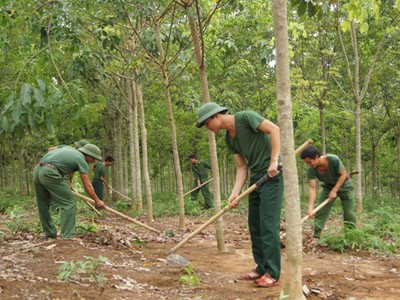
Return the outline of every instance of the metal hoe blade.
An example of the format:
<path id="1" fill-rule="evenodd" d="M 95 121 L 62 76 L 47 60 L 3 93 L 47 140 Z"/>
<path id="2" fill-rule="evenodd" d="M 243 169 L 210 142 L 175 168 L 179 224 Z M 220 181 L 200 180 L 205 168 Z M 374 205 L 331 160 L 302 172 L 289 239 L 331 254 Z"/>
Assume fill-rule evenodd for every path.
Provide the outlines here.
<path id="1" fill-rule="evenodd" d="M 185 267 L 192 264 L 187 260 L 187 259 L 177 254 L 172 254 L 167 257 L 167 262 L 169 266 L 176 267 Z"/>

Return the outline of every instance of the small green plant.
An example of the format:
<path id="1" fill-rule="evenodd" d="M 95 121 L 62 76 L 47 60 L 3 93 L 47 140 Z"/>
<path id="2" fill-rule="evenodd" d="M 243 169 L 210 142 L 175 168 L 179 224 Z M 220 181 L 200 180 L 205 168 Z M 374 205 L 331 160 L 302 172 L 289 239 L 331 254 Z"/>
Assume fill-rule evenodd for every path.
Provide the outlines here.
<path id="1" fill-rule="evenodd" d="M 173 231 L 166 231 L 165 234 L 165 236 L 172 237 L 176 236 L 175 235 L 175 232 Z"/>
<path id="2" fill-rule="evenodd" d="M 277 300 L 281 300 L 286 299 L 291 296 L 285 294 L 283 290 L 282 291 L 281 289 L 279 298 L 274 299 Z"/>
<path id="3" fill-rule="evenodd" d="M 137 245 L 138 245 L 139 248 L 147 248 L 147 244 L 143 242 L 138 238 L 140 237 L 135 237 L 134 243 Z"/>
<path id="4" fill-rule="evenodd" d="M 91 219 L 93 220 L 89 223 L 79 223 L 77 227 L 78 232 L 83 234 L 93 232 L 98 232 L 100 230 L 94 221 L 94 218 Z"/>
<path id="5" fill-rule="evenodd" d="M 125 200 L 118 200 L 117 202 L 116 200 L 115 206 L 118 211 L 126 211 L 130 209 L 131 207 L 131 203 L 130 203 Z"/>
<path id="6" fill-rule="evenodd" d="M 190 263 L 188 266 L 182 267 L 182 271 L 183 275 L 179 278 L 179 282 L 186 285 L 192 286 L 200 284 L 200 280 L 198 276 L 196 275 L 195 275 L 193 266 Z"/>
<path id="7" fill-rule="evenodd" d="M 77 279 L 83 276 L 89 276 L 89 281 L 94 282 L 103 290 L 104 288 L 104 273 L 99 273 L 99 269 L 101 264 L 108 261 L 108 257 L 100 256 L 96 259 L 91 257 L 85 256 L 86 261 L 76 261 L 78 262 L 71 261 L 67 262 L 60 266 L 59 270 L 60 272 L 56 279 L 59 281 L 63 281 L 67 282 L 73 279 Z"/>
<path id="8" fill-rule="evenodd" d="M 23 207 L 16 205 L 6 211 L 10 217 L 10 221 L 6 221 L 5 223 L 7 227 L 11 234 L 11 235 L 15 235 L 19 233 L 32 233 L 38 235 L 41 229 L 39 222 L 30 220 L 24 212 Z"/>

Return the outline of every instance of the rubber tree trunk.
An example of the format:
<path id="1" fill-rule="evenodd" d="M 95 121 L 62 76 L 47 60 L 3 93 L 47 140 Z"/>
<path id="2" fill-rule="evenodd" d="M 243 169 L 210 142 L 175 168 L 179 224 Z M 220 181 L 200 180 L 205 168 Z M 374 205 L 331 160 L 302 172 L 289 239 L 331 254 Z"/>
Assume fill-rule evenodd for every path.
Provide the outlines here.
<path id="1" fill-rule="evenodd" d="M 126 96 L 127 94 L 129 104 L 128 109 L 128 116 L 129 148 L 129 164 L 130 168 L 129 169 L 130 177 L 129 184 L 131 187 L 132 194 L 131 203 L 132 207 L 136 212 L 138 202 L 136 196 L 136 188 L 137 190 L 136 181 L 136 171 L 137 169 L 135 157 L 135 137 L 134 128 L 135 124 L 134 120 L 134 116 L 136 108 L 135 99 L 132 87 L 133 83 L 131 79 L 125 79 L 126 85 Z"/>
<path id="2" fill-rule="evenodd" d="M 282 143 L 281 149 L 283 161 L 286 216 L 286 230 L 287 234 L 285 274 L 283 281 L 283 286 L 284 294 L 289 295 L 289 299 L 305 299 L 302 289 L 302 235 L 300 202 L 296 161 L 295 154 L 293 128 L 292 109 L 290 87 L 289 50 L 287 23 L 287 17 L 286 0 L 273 0 L 274 31 L 276 42 L 277 80 L 277 96 L 279 116 L 279 122 L 281 138 L 286 143 Z"/>
<path id="3" fill-rule="evenodd" d="M 136 82 L 132 81 L 131 85 L 133 98 L 134 100 L 132 109 L 133 115 L 133 157 L 130 158 L 133 159 L 135 167 L 133 174 L 134 178 L 134 187 L 135 185 L 134 193 L 131 193 L 136 200 L 138 213 L 143 211 L 142 188 L 142 184 L 141 177 L 142 179 L 140 158 L 139 133 L 138 108 L 138 105 L 136 89 Z"/>
<path id="4" fill-rule="evenodd" d="M 379 57 L 380 52 L 386 40 L 386 36 L 384 33 L 379 43 L 375 48 L 374 56 L 367 72 L 364 78 L 362 88 L 360 82 L 360 59 L 357 36 L 356 29 L 356 20 L 352 19 L 350 22 L 350 32 L 352 51 L 351 55 L 348 55 L 340 30 L 338 29 L 338 35 L 347 66 L 348 78 L 350 82 L 354 99 L 355 113 L 356 139 L 356 168 L 359 173 L 355 180 L 356 184 L 357 211 L 360 212 L 363 210 L 362 193 L 362 178 L 363 174 L 362 165 L 362 153 L 361 130 L 361 103 L 368 89 L 369 82 L 373 73 L 374 68 Z M 352 57 L 353 61 L 350 63 L 349 57 Z"/>
<path id="5" fill-rule="evenodd" d="M 116 109 L 115 114 L 114 124 L 115 154 L 115 185 L 115 189 L 122 192 L 123 178 L 123 168 L 124 164 L 123 162 L 122 139 L 122 115 L 120 111 Z M 114 193 L 112 195 L 113 200 L 119 199 L 121 197 Z M 116 100 L 115 104 L 117 108 L 121 106 L 120 100 Z"/>
<path id="6" fill-rule="evenodd" d="M 187 8 L 188 19 L 194 46 L 196 60 L 198 67 L 202 91 L 203 102 L 205 103 L 210 102 L 210 98 L 208 86 L 208 82 L 206 73 L 206 69 L 204 61 L 204 47 L 200 48 L 200 42 L 203 46 L 204 41 L 199 39 L 193 12 L 195 12 L 189 8 Z M 220 181 L 217 151 L 215 136 L 212 131 L 208 131 L 209 148 L 211 161 L 213 182 L 213 189 L 214 207 L 216 214 L 221 210 Z M 217 244 L 219 252 L 227 252 L 228 250 L 224 240 L 223 229 L 223 221 L 220 217 L 216 222 L 216 234 Z"/>
<path id="7" fill-rule="evenodd" d="M 177 143 L 177 135 L 172 106 L 172 104 L 169 86 L 170 83 L 168 69 L 162 44 L 160 26 L 158 22 L 159 21 L 155 21 L 155 30 L 158 49 L 160 56 L 160 65 L 163 78 L 163 89 L 167 107 L 167 111 L 170 125 L 171 135 L 171 142 L 173 157 L 174 169 L 176 177 L 176 181 L 178 194 L 179 214 L 179 229 L 183 230 L 186 228 L 185 221 L 184 199 L 183 195 L 184 193 L 183 188 L 182 171 L 181 173 L 180 161 Z"/>
<path id="8" fill-rule="evenodd" d="M 145 124 L 145 115 L 143 102 L 142 89 L 140 82 L 136 82 L 136 90 L 138 107 L 140 119 L 140 127 L 142 146 L 142 164 L 144 180 L 145 189 L 146 197 L 147 219 L 148 222 L 154 222 L 153 211 L 153 206 L 151 184 L 148 163 L 147 137 L 147 132 Z"/>

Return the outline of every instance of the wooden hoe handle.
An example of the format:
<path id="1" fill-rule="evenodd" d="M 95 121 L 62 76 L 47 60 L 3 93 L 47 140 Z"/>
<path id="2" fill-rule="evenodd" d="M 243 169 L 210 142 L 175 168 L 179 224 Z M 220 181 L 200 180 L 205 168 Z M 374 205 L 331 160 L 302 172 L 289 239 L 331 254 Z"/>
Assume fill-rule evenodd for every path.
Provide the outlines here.
<path id="1" fill-rule="evenodd" d="M 160 231 L 145 224 L 128 216 L 121 213 L 107 206 L 105 206 L 104 209 L 127 220 L 137 225 L 145 228 L 154 232 L 159 233 L 160 233 Z M 90 203 L 94 204 L 96 202 L 90 198 L 80 194 L 74 191 L 71 192 L 76 196 L 89 202 Z"/>
<path id="2" fill-rule="evenodd" d="M 190 234 L 173 248 L 170 251 L 170 253 L 174 253 L 191 239 L 196 235 L 202 231 L 228 211 L 228 210 L 232 208 L 228 205 L 227 205 L 220 211 L 206 222 Z M 236 198 L 234 201 L 238 203 L 239 202 L 248 195 L 256 189 L 260 187 L 271 178 L 266 175 L 265 175 Z M 280 170 L 282 166 L 278 166 L 278 170 Z"/>

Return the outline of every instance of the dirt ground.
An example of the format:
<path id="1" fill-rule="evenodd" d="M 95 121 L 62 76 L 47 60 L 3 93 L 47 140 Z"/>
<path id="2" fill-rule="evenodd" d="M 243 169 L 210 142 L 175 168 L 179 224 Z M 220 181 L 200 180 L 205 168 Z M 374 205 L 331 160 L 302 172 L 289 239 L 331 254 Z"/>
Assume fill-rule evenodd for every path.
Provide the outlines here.
<path id="1" fill-rule="evenodd" d="M 178 232 L 178 218 L 166 218 L 158 219 L 151 225 L 164 233 L 159 235 L 114 216 L 110 215 L 99 220 L 101 231 L 80 236 L 82 242 L 38 239 L 27 233 L 0 241 L 0 299 L 197 299 L 279 299 L 282 285 L 270 288 L 257 288 L 254 283 L 237 281 L 237 276 L 254 268 L 250 249 L 250 245 L 245 216 L 227 213 L 224 217 L 225 241 L 229 249 L 228 253 L 218 253 L 215 238 L 215 229 L 212 225 L 178 250 L 178 254 L 189 260 L 193 265 L 195 274 L 201 280 L 199 285 L 191 285 L 180 282 L 184 274 L 180 268 L 168 266 L 166 259 L 170 250 L 190 232 L 209 219 L 210 214 L 202 217 L 187 217 L 187 232 Z M 362 252 L 347 252 L 343 254 L 331 251 L 321 245 L 313 249 L 304 251 L 303 272 L 303 282 L 305 290 L 309 290 L 306 299 L 400 299 L 400 257 L 384 257 Z M 108 257 L 108 262 L 102 263 L 93 275 L 98 276 L 104 273 L 103 288 L 99 281 L 91 280 L 88 272 L 77 273 L 69 282 L 58 281 L 59 268 L 67 262 L 88 261 L 90 256 L 96 260 L 100 256 Z M 0 228 L 4 228 L 5 217 L 0 215 Z M 285 263 L 285 249 L 282 253 L 283 271 Z M 310 230 L 309 226 L 305 225 L 305 237 Z"/>

